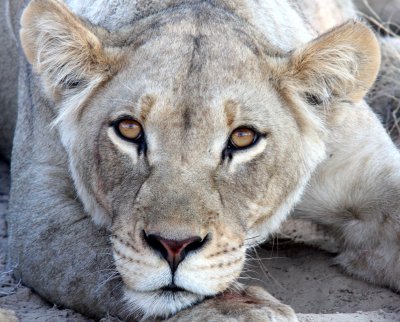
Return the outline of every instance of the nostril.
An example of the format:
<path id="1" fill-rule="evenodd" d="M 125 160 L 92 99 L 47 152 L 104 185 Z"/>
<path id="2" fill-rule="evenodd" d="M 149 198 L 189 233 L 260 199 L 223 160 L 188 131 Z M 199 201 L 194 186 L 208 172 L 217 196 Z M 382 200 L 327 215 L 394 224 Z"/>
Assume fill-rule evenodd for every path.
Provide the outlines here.
<path id="1" fill-rule="evenodd" d="M 199 236 L 198 240 L 196 240 L 186 246 L 184 250 L 185 250 L 186 253 L 197 250 L 201 248 L 205 245 L 209 238 L 209 237 L 208 233 L 202 240 Z"/>
<path id="2" fill-rule="evenodd" d="M 168 257 L 168 252 L 167 250 L 159 240 L 157 235 L 152 235 L 154 234 L 147 235 L 145 231 L 143 231 L 144 238 L 148 245 L 153 249 L 160 252 L 163 257 L 166 258 Z"/>
<path id="3" fill-rule="evenodd" d="M 173 273 L 175 271 L 180 262 L 182 262 L 188 253 L 199 249 L 204 246 L 208 239 L 209 239 L 208 235 L 203 239 L 197 236 L 188 238 L 183 240 L 179 240 L 167 239 L 155 234 L 147 234 L 144 230 L 143 233 L 144 239 L 151 248 L 156 251 L 160 253 L 164 259 L 166 259 L 170 266 Z"/>

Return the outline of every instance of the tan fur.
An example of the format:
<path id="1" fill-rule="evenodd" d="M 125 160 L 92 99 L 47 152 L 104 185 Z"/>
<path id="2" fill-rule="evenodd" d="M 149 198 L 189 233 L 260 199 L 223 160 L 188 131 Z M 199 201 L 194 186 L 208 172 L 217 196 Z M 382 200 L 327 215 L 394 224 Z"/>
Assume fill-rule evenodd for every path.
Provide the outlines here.
<path id="1" fill-rule="evenodd" d="M 119 63 L 115 53 L 109 53 L 91 31 L 84 27 L 83 23 L 67 9 L 62 2 L 54 1 L 50 11 L 47 1 L 36 1 L 28 6 L 21 18 L 21 25 L 20 34 L 22 46 L 28 60 L 34 67 L 37 72 L 43 75 L 44 87 L 51 98 L 58 102 L 62 100 L 67 101 L 64 88 L 75 82 L 86 83 L 88 91 L 92 91 L 101 83 L 112 75 Z M 74 108 L 64 107 L 64 111 L 79 110 L 80 105 L 84 103 L 85 93 L 81 93 L 78 101 L 73 101 Z M 40 13 L 41 19 L 36 19 Z"/>
<path id="2" fill-rule="evenodd" d="M 371 31 L 367 27 L 351 22 L 334 29 L 320 37 L 304 47 L 296 50 L 290 58 L 287 78 L 290 85 L 282 85 L 299 89 L 300 86 L 305 92 L 309 92 L 320 97 L 322 101 L 328 100 L 332 97 L 349 99 L 354 102 L 360 102 L 374 82 L 378 73 L 380 64 L 380 48 L 377 40 Z"/>
<path id="3" fill-rule="evenodd" d="M 236 281 L 244 265 L 247 249 L 264 240 L 275 231 L 298 203 L 294 213 L 332 227 L 332 232 L 342 245 L 342 256 L 337 260 L 351 272 L 375 282 L 399 289 L 399 269 L 386 268 L 384 277 L 377 277 L 379 266 L 375 257 L 380 250 L 387 256 L 385 264 L 395 262 L 399 251 L 395 248 L 399 205 L 390 198 L 399 197 L 399 154 L 380 124 L 362 99 L 376 78 L 380 61 L 379 45 L 371 31 L 360 22 L 349 22 L 313 40 L 313 30 L 304 24 L 289 3 L 240 1 L 176 2 L 166 11 L 154 12 L 112 35 L 79 19 L 61 2 L 54 0 L 33 0 L 25 10 L 21 22 L 21 39 L 26 56 L 41 79 L 48 100 L 53 103 L 57 129 L 68 158 L 69 170 L 82 203 L 95 222 L 109 229 L 115 265 L 124 283 L 126 302 L 145 318 L 168 317 L 178 312 L 176 319 L 184 321 L 231 317 L 240 320 L 263 321 L 297 321 L 293 311 L 261 289 L 241 286 Z M 196 236 L 207 241 L 202 247 L 188 255 L 173 275 L 165 259 L 145 242 L 144 234 L 156 234 L 166 239 L 181 240 Z M 135 143 L 125 141 L 115 133 L 112 122 L 126 114 L 142 123 L 147 146 L 144 153 Z M 260 132 L 260 137 L 253 147 L 240 151 L 227 151 L 227 142 L 232 131 L 240 126 L 250 126 Z M 393 208 L 387 209 L 379 201 L 363 208 L 364 196 L 393 203 Z M 173 282 L 186 290 L 172 295 L 161 290 Z M 344 225 L 353 215 L 355 234 Z M 269 6 L 276 9 L 264 22 L 262 14 L 267 14 Z M 290 13 L 295 23 L 291 25 L 283 13 Z M 369 259 L 371 264 L 363 273 L 361 267 Z M 210 296 L 215 296 L 192 308 L 188 308 Z M 291 32 L 299 27 L 303 31 L 291 36 Z M 232 295 L 227 289 L 242 289 Z M 365 245 L 364 235 L 370 239 Z M 270 36 L 269 29 L 277 31 Z"/>

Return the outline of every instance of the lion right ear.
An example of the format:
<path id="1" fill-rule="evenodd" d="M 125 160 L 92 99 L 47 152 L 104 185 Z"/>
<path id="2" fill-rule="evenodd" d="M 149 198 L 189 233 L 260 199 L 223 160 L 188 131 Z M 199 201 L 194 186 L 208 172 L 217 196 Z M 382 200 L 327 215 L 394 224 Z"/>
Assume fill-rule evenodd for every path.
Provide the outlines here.
<path id="1" fill-rule="evenodd" d="M 362 100 L 364 96 L 375 80 L 379 70 L 380 62 L 380 50 L 378 42 L 372 31 L 360 22 L 352 21 L 333 29 L 316 39 L 293 51 L 279 66 L 279 75 L 282 87 L 293 94 L 310 96 L 314 102 L 328 102 L 333 99 L 347 100 L 356 103 Z"/>
<path id="2" fill-rule="evenodd" d="M 22 47 L 28 60 L 44 82 L 44 86 L 47 95 L 56 100 L 68 95 L 78 92 L 82 95 L 83 91 L 91 90 L 111 75 L 116 64 L 116 54 L 110 49 L 105 49 L 97 36 L 92 32 L 86 24 L 69 10 L 60 0 L 32 0 L 24 11 L 21 20 L 21 28 L 20 32 Z"/>

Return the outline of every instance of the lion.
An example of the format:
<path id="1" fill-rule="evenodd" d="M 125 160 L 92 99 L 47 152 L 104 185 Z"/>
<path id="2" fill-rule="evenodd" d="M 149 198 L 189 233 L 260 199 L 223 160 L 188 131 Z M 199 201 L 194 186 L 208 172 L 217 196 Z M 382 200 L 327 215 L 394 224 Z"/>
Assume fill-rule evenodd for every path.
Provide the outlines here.
<path id="1" fill-rule="evenodd" d="M 66 2 L 69 6 L 58 0 L 31 0 L 22 13 L 19 48 L 25 56 L 20 58 L 18 112 L 12 159 L 12 184 L 8 217 L 10 254 L 9 264 L 15 275 L 49 301 L 72 308 L 96 319 L 110 313 L 124 320 L 167 319 L 171 321 L 297 321 L 294 311 L 259 287 L 242 285 L 237 281 L 245 263 L 248 250 L 276 232 L 289 214 L 321 224 L 334 237 L 341 250 L 337 262 L 352 275 L 400 291 L 399 237 L 400 233 L 400 154 L 379 119 L 363 99 L 379 73 L 381 47 L 373 32 L 363 23 L 351 20 L 321 34 L 301 16 L 302 8 L 288 1 L 217 0 L 209 1 L 189 0 L 120 2 L 117 10 L 111 1 Z M 104 282 L 104 271 L 113 273 Z"/>

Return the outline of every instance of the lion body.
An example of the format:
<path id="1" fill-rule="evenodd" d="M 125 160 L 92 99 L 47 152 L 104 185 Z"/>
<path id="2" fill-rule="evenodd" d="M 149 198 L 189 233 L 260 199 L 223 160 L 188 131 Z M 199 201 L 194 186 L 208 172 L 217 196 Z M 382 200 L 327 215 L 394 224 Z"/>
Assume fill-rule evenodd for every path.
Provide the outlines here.
<path id="1" fill-rule="evenodd" d="M 137 1 L 105 2 L 66 1 L 73 12 L 97 25 L 93 27 L 82 21 L 58 1 L 36 0 L 26 10 L 22 19 L 22 48 L 33 68 L 21 57 L 18 90 L 18 119 L 13 148 L 11 200 L 8 218 L 10 233 L 10 265 L 17 276 L 48 300 L 99 318 L 108 313 L 125 317 L 140 309 L 145 317 L 169 316 L 205 298 L 226 291 L 239 275 L 245 259 L 246 248 L 264 240 L 277 229 L 296 204 L 294 215 L 314 221 L 326 227 L 338 242 L 341 253 L 337 261 L 351 273 L 376 283 L 400 290 L 399 227 L 400 156 L 376 116 L 362 99 L 374 80 L 379 66 L 379 48 L 367 28 L 349 24 L 313 41 L 317 35 L 355 15 L 350 2 L 339 2 L 331 8 L 320 8 L 311 1 L 298 2 L 296 6 L 286 1 Z M 250 288 L 230 303 L 225 297 L 208 300 L 178 314 L 177 318 L 193 321 L 207 310 L 222 319 L 225 314 L 261 321 L 267 316 L 280 321 L 296 321 L 293 311 L 263 291 Z M 154 290 L 164 287 L 171 273 L 166 261 L 152 250 L 143 239 L 143 230 L 170 240 L 199 236 L 208 241 L 205 248 L 181 262 L 174 281 L 187 291 L 171 300 Z M 231 128 L 252 123 L 265 134 L 254 148 L 220 161 L 221 152 Z M 148 149 L 145 155 L 119 138 L 109 124 L 127 113 L 145 124 Z M 340 42 L 350 41 L 367 56 L 361 59 Z M 115 272 L 115 266 L 122 279 L 106 278 L 104 270 Z M 332 53 L 326 45 L 337 43 L 339 49 Z M 315 95 L 311 103 L 302 96 L 306 93 Z M 246 304 L 246 298 L 258 304 L 254 308 Z M 338 57 L 346 63 L 332 67 Z M 326 53 L 326 57 L 314 57 L 314 53 Z M 308 66 L 306 60 L 319 59 Z M 315 80 L 316 70 L 322 74 Z"/>

